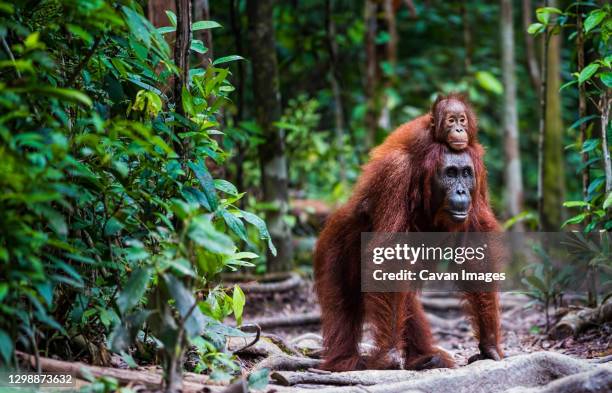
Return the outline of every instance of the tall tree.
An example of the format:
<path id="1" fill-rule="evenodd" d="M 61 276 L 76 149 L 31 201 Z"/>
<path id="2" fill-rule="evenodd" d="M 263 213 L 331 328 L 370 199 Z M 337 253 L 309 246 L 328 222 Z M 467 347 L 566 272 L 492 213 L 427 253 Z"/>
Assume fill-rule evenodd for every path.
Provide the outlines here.
<path id="1" fill-rule="evenodd" d="M 275 44 L 275 34 L 273 19 L 274 0 L 247 1 L 247 9 L 249 28 L 249 38 L 253 80 L 253 88 L 257 122 L 262 131 L 265 142 L 260 145 L 258 151 L 260 162 L 263 196 L 264 201 L 273 204 L 275 208 L 267 212 L 267 224 L 274 243 L 277 249 L 277 256 L 268 251 L 268 271 L 285 271 L 291 269 L 293 254 L 290 229 L 284 218 L 288 211 L 288 180 L 287 165 L 285 153 L 284 136 L 273 124 L 281 118 L 281 108 L 277 58 Z"/>
<path id="2" fill-rule="evenodd" d="M 577 54 L 578 72 L 581 72 L 585 66 L 585 61 L 583 21 L 582 11 L 579 4 L 576 9 L 577 35 L 576 47 Z M 589 156 L 588 152 L 583 152 L 581 156 L 583 166 L 582 175 L 582 189 L 583 199 L 587 202 L 588 194 L 588 187 L 590 183 L 590 165 L 588 165 Z M 585 88 L 584 84 L 578 84 L 579 98 L 578 110 L 580 119 L 586 117 L 587 106 Z M 580 133 L 581 143 L 584 143 L 588 139 L 587 132 L 587 122 L 582 122 L 579 127 Z"/>
<path id="3" fill-rule="evenodd" d="M 529 75 L 533 87 L 537 92 L 541 84 L 540 77 L 540 71 L 539 71 L 534 42 L 534 37 L 530 34 L 527 31 L 532 22 L 531 16 L 533 11 L 530 0 L 522 0 L 522 11 L 523 33 L 525 44 L 525 48 L 526 54 L 525 58 Z"/>
<path id="4" fill-rule="evenodd" d="M 513 13 L 511 0 L 501 0 L 501 29 L 502 67 L 504 90 L 504 107 L 503 120 L 505 167 L 505 200 L 507 213 L 511 218 L 517 215 L 522 211 L 523 195 L 523 186 L 520 154 L 516 89 L 514 43 Z M 513 229 L 519 231 L 523 230 L 522 222 L 517 222 Z"/>
<path id="5" fill-rule="evenodd" d="M 338 47 L 336 33 L 336 26 L 333 17 L 333 0 L 326 0 L 326 26 L 327 44 L 330 61 L 329 62 L 330 65 L 329 76 L 331 88 L 334 99 L 334 105 L 335 143 L 338 154 L 339 170 L 340 179 L 343 183 L 346 179 L 346 166 L 342 149 L 344 145 L 344 115 L 343 104 L 340 85 L 339 81 L 340 77 L 337 66 L 338 60 Z"/>
<path id="6" fill-rule="evenodd" d="M 365 26 L 366 30 L 365 35 L 366 68 L 365 79 L 365 93 L 367 101 L 366 105 L 365 122 L 365 137 L 364 144 L 367 151 L 375 145 L 378 126 L 378 122 L 380 111 L 380 106 L 378 90 L 379 78 L 376 44 L 376 39 L 378 28 L 378 18 L 377 13 L 378 9 L 376 1 L 372 0 L 365 0 Z"/>
<path id="7" fill-rule="evenodd" d="M 198 60 L 205 68 L 212 62 L 213 56 L 213 50 L 212 29 L 203 29 L 196 32 L 194 37 L 202 41 L 207 49 L 206 53 L 198 53 Z M 210 7 L 209 0 L 194 0 L 193 9 L 193 15 L 194 21 L 206 20 L 210 20 Z"/>
<path id="8" fill-rule="evenodd" d="M 558 230 L 562 222 L 562 205 L 564 200 L 565 186 L 564 180 L 565 176 L 563 157 L 563 124 L 561 110 L 561 97 L 559 93 L 561 74 L 560 64 L 561 60 L 561 35 L 549 33 L 546 57 L 547 73 L 541 77 L 546 78 L 545 100 L 547 104 L 544 113 L 545 126 L 544 131 L 542 165 L 542 184 L 541 227 L 545 230 Z M 551 7 L 556 7 L 557 1 L 549 1 Z"/>

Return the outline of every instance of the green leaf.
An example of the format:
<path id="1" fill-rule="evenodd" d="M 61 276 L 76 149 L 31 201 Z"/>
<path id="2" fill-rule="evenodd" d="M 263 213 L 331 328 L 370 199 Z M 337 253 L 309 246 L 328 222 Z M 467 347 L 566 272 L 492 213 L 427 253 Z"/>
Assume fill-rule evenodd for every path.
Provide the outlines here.
<path id="1" fill-rule="evenodd" d="M 232 308 L 238 325 L 242 325 L 242 320 L 243 310 L 246 303 L 246 299 L 244 293 L 238 285 L 234 285 L 232 301 Z"/>
<path id="2" fill-rule="evenodd" d="M 217 209 L 218 205 L 218 198 L 215 189 L 215 185 L 211 175 L 201 159 L 196 162 L 189 162 L 188 165 L 190 167 L 200 183 L 203 191 L 213 212 Z"/>
<path id="3" fill-rule="evenodd" d="M 38 93 L 54 97 L 60 99 L 64 99 L 72 102 L 84 104 L 88 107 L 92 107 L 92 102 L 90 98 L 85 94 L 77 90 L 70 89 L 66 88 L 44 87 L 36 87 L 29 90 L 34 93 Z"/>
<path id="4" fill-rule="evenodd" d="M 567 201 L 563 203 L 564 208 L 565 207 L 587 207 L 591 205 L 587 202 L 583 201 Z"/>
<path id="5" fill-rule="evenodd" d="M 165 26 L 167 27 L 163 27 L 157 28 L 158 33 L 162 34 L 166 34 L 171 33 L 176 31 L 176 27 L 170 26 Z"/>
<path id="6" fill-rule="evenodd" d="M 239 194 L 238 191 L 234 185 L 230 182 L 226 180 L 222 179 L 215 179 L 214 182 L 215 188 L 218 190 L 226 193 L 233 196 L 237 196 Z"/>
<path id="7" fill-rule="evenodd" d="M 241 56 L 237 55 L 229 55 L 231 56 L 227 56 L 221 57 L 213 61 L 212 65 L 217 65 L 229 62 L 240 60 L 244 60 L 245 59 Z"/>
<path id="8" fill-rule="evenodd" d="M 579 119 L 570 126 L 569 129 L 575 129 L 582 124 L 589 121 L 593 119 L 599 118 L 599 115 L 588 115 L 590 116 L 586 116 Z"/>
<path id="9" fill-rule="evenodd" d="M 542 23 L 532 23 L 528 28 L 527 32 L 532 35 L 536 35 L 544 31 L 545 27 Z"/>
<path id="10" fill-rule="evenodd" d="M 604 72 L 600 74 L 599 73 L 599 77 L 606 87 L 610 88 L 611 86 L 612 88 L 612 72 Z"/>
<path id="11" fill-rule="evenodd" d="M 13 342 L 8 334 L 4 330 L 0 329 L 0 354 L 4 360 L 3 364 L 8 364 L 11 362 L 13 350 Z"/>
<path id="12" fill-rule="evenodd" d="M 533 275 L 525 277 L 526 281 L 544 294 L 548 293 L 545 283 L 539 278 Z"/>
<path id="13" fill-rule="evenodd" d="M 220 24 L 214 21 L 198 21 L 194 23 L 193 22 L 191 29 L 192 31 L 196 31 L 205 29 L 209 29 L 222 27 Z"/>
<path id="14" fill-rule="evenodd" d="M 581 84 L 588 80 L 596 73 L 600 66 L 600 65 L 596 63 L 592 63 L 587 66 L 580 72 L 578 80 L 580 85 Z"/>
<path id="15" fill-rule="evenodd" d="M 166 10 L 165 12 L 172 26 L 174 26 L 176 29 L 177 23 L 177 19 L 176 15 L 173 11 L 169 10 Z"/>
<path id="16" fill-rule="evenodd" d="M 564 89 L 573 85 L 579 82 L 578 81 L 577 79 L 576 79 L 570 80 L 572 81 L 567 82 L 560 87 L 559 90 L 560 91 L 564 90 Z"/>
<path id="17" fill-rule="evenodd" d="M 139 268 L 133 271 L 125 287 L 121 292 L 116 303 L 121 313 L 124 314 L 138 304 L 138 303 L 146 291 L 148 283 L 150 279 L 151 273 L 150 269 L 146 268 Z"/>
<path id="18" fill-rule="evenodd" d="M 233 242 L 230 237 L 221 232 L 217 231 L 209 220 L 209 219 L 204 216 L 199 216 L 191 220 L 188 230 L 188 234 L 189 238 L 199 245 L 207 249 L 212 252 L 227 255 L 233 255 L 235 247 Z"/>
<path id="19" fill-rule="evenodd" d="M 190 48 L 191 50 L 196 52 L 202 54 L 206 53 L 208 50 L 205 46 L 203 42 L 200 40 L 195 39 L 191 41 L 191 45 Z"/>
<path id="20" fill-rule="evenodd" d="M 607 196 L 603 204 L 603 209 L 608 209 L 611 205 L 612 207 L 612 192 L 610 192 Z"/>
<path id="21" fill-rule="evenodd" d="M 584 31 L 587 33 L 599 25 L 604 19 L 606 15 L 606 12 L 602 9 L 598 9 L 591 12 L 584 22 Z"/>
<path id="22" fill-rule="evenodd" d="M 111 217 L 107 222 L 104 228 L 104 235 L 108 237 L 115 235 L 121 231 L 124 228 L 124 224 L 116 218 L 115 217 Z"/>
<path id="23" fill-rule="evenodd" d="M 220 213 L 226 224 L 234 234 L 236 234 L 240 239 L 244 241 L 248 241 L 245 227 L 243 222 L 239 218 L 235 216 L 231 213 L 224 209 L 220 209 Z"/>
<path id="24" fill-rule="evenodd" d="M 253 225 L 259 230 L 260 238 L 268 241 L 268 247 L 272 255 L 276 256 L 277 251 L 273 243 L 270 235 L 264 220 L 263 220 L 256 215 L 252 213 L 245 211 L 240 210 L 244 219 L 249 223 Z"/>
<path id="25" fill-rule="evenodd" d="M 561 227 L 565 227 L 566 225 L 575 224 L 581 223 L 588 215 L 587 213 L 582 213 L 572 217 L 564 222 Z"/>
<path id="26" fill-rule="evenodd" d="M 207 322 L 205 317 L 202 313 L 197 305 L 197 301 L 190 290 L 186 288 L 182 282 L 172 274 L 164 274 L 163 277 L 168 291 L 174 300 L 180 316 L 185 320 L 185 329 L 190 339 L 202 334 Z"/>
<path id="27" fill-rule="evenodd" d="M 248 378 L 248 385 L 249 389 L 256 390 L 261 390 L 265 388 L 268 384 L 269 380 L 269 369 L 265 368 L 261 369 L 251 373 Z"/>
<path id="28" fill-rule="evenodd" d="M 587 153 L 594 150 L 598 147 L 600 143 L 600 139 L 589 139 L 585 141 L 584 141 L 582 146 L 581 153 Z"/>
<path id="29" fill-rule="evenodd" d="M 4 283 L 0 283 L 0 302 L 2 302 L 6 296 L 6 295 L 8 292 L 8 284 L 3 282 Z"/>
<path id="30" fill-rule="evenodd" d="M 499 95 L 503 93 L 503 86 L 499 81 L 494 75 L 487 71 L 478 71 L 475 75 L 476 79 L 480 85 L 480 86 L 489 91 L 495 94 Z"/>

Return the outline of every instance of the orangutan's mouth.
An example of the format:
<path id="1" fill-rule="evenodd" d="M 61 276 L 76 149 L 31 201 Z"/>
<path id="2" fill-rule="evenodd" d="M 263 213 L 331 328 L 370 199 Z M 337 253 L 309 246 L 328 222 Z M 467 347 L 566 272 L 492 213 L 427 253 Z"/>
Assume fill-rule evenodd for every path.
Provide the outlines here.
<path id="1" fill-rule="evenodd" d="M 453 220 L 453 221 L 458 222 L 466 221 L 464 220 L 468 217 L 468 212 L 466 211 L 448 211 L 448 212 Z"/>

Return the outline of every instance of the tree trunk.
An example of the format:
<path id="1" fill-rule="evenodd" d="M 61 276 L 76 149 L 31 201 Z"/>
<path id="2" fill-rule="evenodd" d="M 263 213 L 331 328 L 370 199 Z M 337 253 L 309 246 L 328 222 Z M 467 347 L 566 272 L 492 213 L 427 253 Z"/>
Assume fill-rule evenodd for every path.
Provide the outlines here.
<path id="1" fill-rule="evenodd" d="M 162 27 L 171 25 L 165 11 L 169 10 L 176 13 L 176 7 L 174 2 L 170 2 L 166 0 L 149 0 L 147 4 L 147 17 L 150 22 L 156 27 Z"/>
<path id="2" fill-rule="evenodd" d="M 335 139 L 335 143 L 338 156 L 340 181 L 344 183 L 346 180 L 346 167 L 343 153 L 344 139 L 344 115 L 341 91 L 337 66 L 338 60 L 338 46 L 336 40 L 336 30 L 335 23 L 333 19 L 333 0 L 326 0 L 326 27 L 328 50 L 330 60 L 330 68 L 329 73 L 330 83 L 334 100 Z"/>
<path id="3" fill-rule="evenodd" d="M 503 123 L 504 137 L 506 209 L 509 217 L 514 217 L 522 211 L 523 189 L 520 154 L 516 90 L 514 44 L 512 5 L 512 0 L 501 0 L 501 30 L 502 66 L 504 89 L 504 106 Z M 520 221 L 511 228 L 516 231 L 523 231 L 524 227 Z"/>
<path id="4" fill-rule="evenodd" d="M 540 72 L 538 68 L 538 63 L 535 52 L 534 41 L 534 37 L 527 32 L 528 27 L 532 24 L 532 20 L 531 16 L 534 11 L 531 6 L 531 0 L 522 0 L 522 7 L 523 33 L 525 40 L 526 55 L 525 59 L 527 64 L 530 80 L 534 89 L 538 91 L 541 85 L 540 76 Z"/>
<path id="5" fill-rule="evenodd" d="M 550 231 L 558 230 L 562 222 L 562 207 L 565 189 L 564 183 L 563 142 L 563 126 L 561 112 L 561 99 L 559 91 L 560 85 L 560 61 L 561 35 L 555 34 L 549 38 L 547 60 L 546 87 L 546 98 L 545 127 L 543 149 L 542 210 L 542 229 Z M 550 7 L 557 7 L 557 1 L 550 1 Z"/>
<path id="6" fill-rule="evenodd" d="M 585 65 L 584 52 L 584 44 L 583 17 L 581 7 L 577 5 L 577 44 L 577 54 L 578 70 L 579 74 L 583 69 Z M 583 200 L 587 202 L 588 194 L 588 187 L 590 183 L 590 166 L 585 164 L 589 161 L 589 155 L 586 151 L 581 157 L 583 166 L 582 175 L 582 190 Z M 586 117 L 586 98 L 584 84 L 578 84 L 579 96 L 579 119 Z M 585 142 L 588 138 L 587 133 L 587 123 L 584 122 L 580 124 L 579 128 L 581 144 Z"/>
<path id="7" fill-rule="evenodd" d="M 283 133 L 272 124 L 280 119 L 281 113 L 281 107 L 273 15 L 274 0 L 247 1 L 247 10 L 249 22 L 249 30 L 250 52 L 253 75 L 253 88 L 257 122 L 262 131 L 265 142 L 259 146 L 259 153 L 263 194 L 264 201 L 274 205 L 274 210 L 269 210 L 266 216 L 268 227 L 274 243 L 277 249 L 277 256 L 272 255 L 268 250 L 267 261 L 267 268 L 269 272 L 290 270 L 292 266 L 292 260 L 293 254 L 290 228 L 283 218 L 288 211 L 288 177 Z"/>
<path id="8" fill-rule="evenodd" d="M 213 55 L 212 29 L 203 29 L 195 32 L 195 38 L 203 41 L 204 45 L 207 49 L 206 53 L 202 54 L 197 54 L 199 64 L 206 68 L 212 63 Z M 193 7 L 193 15 L 194 21 L 209 20 L 211 19 L 210 12 L 209 0 L 195 0 Z"/>
<path id="9" fill-rule="evenodd" d="M 377 34 L 377 5 L 375 1 L 371 0 L 366 0 L 365 5 L 365 21 L 366 33 L 365 37 L 366 55 L 366 70 L 365 93 L 367 101 L 367 107 L 365 117 L 365 137 L 364 144 L 367 151 L 375 145 L 380 107 L 377 89 L 378 84 L 377 55 L 375 39 Z"/>
<path id="10" fill-rule="evenodd" d="M 396 10 L 393 0 L 383 0 L 384 21 L 389 38 L 385 46 L 385 55 L 387 64 L 392 71 L 390 74 L 381 73 L 384 80 L 384 89 L 381 93 L 380 102 L 381 107 L 380 114 L 378 121 L 378 127 L 383 130 L 388 131 L 391 129 L 391 114 L 390 99 L 386 90 L 394 87 L 395 83 L 395 71 L 397 60 L 397 50 L 398 36 L 395 16 Z"/>
<path id="11" fill-rule="evenodd" d="M 469 2 L 466 0 L 464 0 L 461 5 L 462 20 L 463 28 L 463 37 L 465 54 L 464 61 L 465 72 L 469 73 L 472 64 L 473 44 L 471 25 L 469 18 L 468 6 Z"/>
<path id="12" fill-rule="evenodd" d="M 173 96 L 176 103 L 176 112 L 184 116 L 184 110 L 182 104 L 182 89 L 187 86 L 189 73 L 189 53 L 191 42 L 191 0 L 175 0 L 176 13 L 177 19 L 176 37 L 174 49 L 174 63 L 179 69 L 180 74 L 174 77 L 173 84 Z M 178 148 L 177 153 L 182 160 L 186 158 L 187 141 L 183 139 L 182 143 L 175 143 L 175 148 Z"/>
<path id="13" fill-rule="evenodd" d="M 235 45 L 237 55 L 245 56 L 243 46 L 242 27 L 242 23 L 239 10 L 240 0 L 230 0 L 230 23 Z M 236 114 L 234 117 L 234 126 L 238 126 L 240 122 L 244 119 L 244 112 L 245 72 L 245 61 L 240 61 L 235 64 L 238 68 L 236 95 L 237 95 L 236 106 Z M 238 190 L 244 190 L 244 163 L 246 151 L 244 144 L 240 140 L 237 144 L 237 151 L 233 160 L 236 167 L 236 174 L 234 179 L 234 183 Z M 238 203 L 242 207 L 245 199 L 241 199 Z"/>
<path id="14" fill-rule="evenodd" d="M 605 88 L 600 99 L 601 114 L 602 146 L 604 160 L 605 186 L 606 198 L 612 190 L 612 161 L 610 153 L 607 135 L 608 133 L 609 123 L 610 107 L 612 102 L 610 90 Z"/>

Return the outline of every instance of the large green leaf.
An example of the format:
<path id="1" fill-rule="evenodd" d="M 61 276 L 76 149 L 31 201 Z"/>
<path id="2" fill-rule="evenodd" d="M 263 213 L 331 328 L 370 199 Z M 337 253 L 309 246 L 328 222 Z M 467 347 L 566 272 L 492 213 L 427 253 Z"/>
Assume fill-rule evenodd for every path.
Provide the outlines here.
<path id="1" fill-rule="evenodd" d="M 579 77 L 578 79 L 580 84 L 581 84 L 588 80 L 596 73 L 600 66 L 600 65 L 596 63 L 592 63 L 587 66 L 580 72 Z"/>
<path id="2" fill-rule="evenodd" d="M 121 292 L 117 300 L 117 305 L 121 313 L 124 314 L 138 304 L 145 292 L 151 276 L 151 270 L 148 268 L 139 268 L 133 271 L 125 287 Z"/>
<path id="3" fill-rule="evenodd" d="M 503 86 L 499 81 L 494 75 L 487 71 L 478 71 L 475 75 L 476 79 L 480 85 L 484 89 L 499 95 L 503 93 Z"/>
<path id="4" fill-rule="evenodd" d="M 218 206 L 218 198 L 215 189 L 215 185 L 213 179 L 205 165 L 201 159 L 196 162 L 189 162 L 189 166 L 192 170 L 198 180 L 207 199 L 209 205 L 212 211 L 216 210 Z"/>
<path id="5" fill-rule="evenodd" d="M 174 300 L 180 316 L 184 321 L 184 326 L 189 338 L 193 338 L 202 334 L 207 322 L 206 318 L 197 306 L 197 301 L 190 290 L 188 290 L 180 280 L 171 274 L 164 274 L 163 277 L 167 286 L 168 291 Z"/>
<path id="6" fill-rule="evenodd" d="M 215 28 L 222 27 L 220 24 L 214 21 L 198 21 L 194 23 L 193 22 L 191 29 L 192 31 L 196 31 L 206 29 L 210 29 Z"/>
<path id="7" fill-rule="evenodd" d="M 261 239 L 267 240 L 268 246 L 272 255 L 276 255 L 277 251 L 273 243 L 269 232 L 266 225 L 265 221 L 256 215 L 252 213 L 245 211 L 240 211 L 245 220 L 249 223 L 253 225 L 258 229 Z"/>
<path id="8" fill-rule="evenodd" d="M 13 350 L 14 349 L 13 345 L 13 341 L 8 334 L 4 330 L 0 329 L 0 354 L 4 360 L 4 364 L 8 364 L 11 362 Z"/>
<path id="9" fill-rule="evenodd" d="M 589 32 L 596 27 L 603 21 L 606 16 L 606 11 L 602 9 L 598 9 L 591 12 L 584 22 L 584 31 L 588 33 Z"/>

